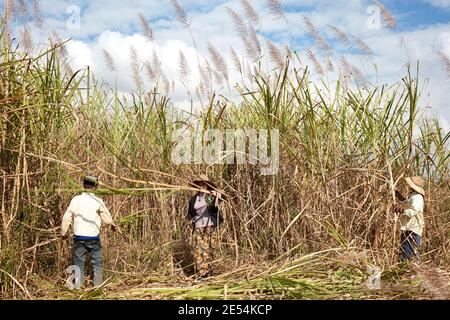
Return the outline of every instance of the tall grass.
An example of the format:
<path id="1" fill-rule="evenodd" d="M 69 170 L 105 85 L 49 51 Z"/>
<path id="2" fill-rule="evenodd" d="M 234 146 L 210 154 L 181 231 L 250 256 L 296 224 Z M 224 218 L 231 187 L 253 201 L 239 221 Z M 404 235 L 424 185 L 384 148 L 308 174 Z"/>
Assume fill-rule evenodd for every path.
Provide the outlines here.
<path id="1" fill-rule="evenodd" d="M 101 174 L 103 196 L 124 234 L 102 234 L 107 270 L 114 277 L 157 275 L 169 277 L 189 268 L 190 227 L 185 218 L 188 199 L 191 193 L 188 183 L 193 174 L 206 171 L 219 183 L 229 197 L 223 208 L 226 223 L 222 231 L 220 271 L 227 275 L 244 266 L 268 266 L 251 282 L 224 289 L 227 279 L 217 281 L 216 295 L 255 291 L 257 295 L 268 290 L 278 297 L 336 296 L 327 277 L 327 267 L 338 275 L 348 272 L 325 261 L 346 261 L 356 254 L 359 268 L 371 263 L 387 269 L 396 263 L 398 242 L 392 208 L 394 188 L 403 188 L 401 177 L 420 174 L 428 177 L 425 218 L 427 226 L 422 248 L 424 260 L 439 265 L 448 265 L 449 239 L 449 133 L 442 129 L 438 119 L 426 117 L 419 106 L 420 89 L 419 68 L 409 67 L 403 80 L 389 85 L 349 86 L 344 78 L 335 82 L 313 81 L 311 73 L 295 54 L 283 60 L 273 44 L 268 44 L 270 53 L 278 68 L 269 73 L 253 73 L 252 83 L 244 81 L 236 86 L 240 102 L 234 103 L 222 96 L 208 95 L 208 103 L 191 115 L 181 111 L 157 88 L 144 94 L 134 51 L 132 60 L 139 89 L 127 99 L 120 96 L 117 90 L 95 80 L 89 68 L 72 73 L 66 67 L 62 44 L 57 44 L 35 56 L 16 50 L 4 34 L 0 49 L 0 150 L 1 186 L 0 289 L 2 297 L 38 297 L 44 278 L 55 284 L 63 284 L 64 270 L 70 263 L 70 244 L 57 240 L 61 217 L 72 196 L 81 191 L 79 181 L 87 171 Z M 174 165 L 170 159 L 173 131 L 180 128 L 206 130 L 211 127 L 224 130 L 231 128 L 280 129 L 280 169 L 276 176 L 260 176 L 259 165 Z M 334 249 L 344 252 L 320 261 L 322 275 L 312 282 L 301 275 L 304 255 Z M 216 72 L 228 83 L 228 69 L 221 54 L 210 43 L 209 51 Z M 176 291 L 169 297 L 200 297 L 204 293 L 201 288 L 192 292 Z M 180 22 L 189 29 L 189 22 L 178 1 L 173 1 Z M 268 1 L 271 11 L 275 16 L 285 19 L 278 1 Z M 362 271 L 354 271 L 350 275 L 361 282 Z M 358 41 L 359 49 L 367 51 L 364 42 Z M 112 67 L 114 62 L 106 51 Z"/>

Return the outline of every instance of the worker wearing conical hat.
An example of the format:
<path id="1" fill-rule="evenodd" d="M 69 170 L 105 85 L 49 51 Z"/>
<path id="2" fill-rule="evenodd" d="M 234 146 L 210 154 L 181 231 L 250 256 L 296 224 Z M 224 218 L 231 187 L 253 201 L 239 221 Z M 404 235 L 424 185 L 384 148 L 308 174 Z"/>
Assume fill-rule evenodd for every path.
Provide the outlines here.
<path id="1" fill-rule="evenodd" d="M 424 188 L 425 184 L 425 179 L 415 176 L 417 177 L 408 177 L 404 179 L 409 188 L 410 192 L 408 199 L 394 207 L 394 211 L 400 214 L 399 218 L 401 234 L 401 246 L 400 261 L 416 260 L 418 261 L 420 257 L 419 253 L 419 249 L 422 239 L 424 228 L 424 212 L 425 202 L 424 200 L 425 192 Z"/>
<path id="2" fill-rule="evenodd" d="M 198 190 L 197 194 L 192 197 L 189 203 L 188 212 L 188 218 L 191 220 L 193 228 L 193 245 L 194 267 L 196 274 L 200 280 L 212 275 L 214 267 L 213 263 L 216 259 L 219 250 L 218 245 L 218 238 L 216 229 L 223 220 L 219 213 L 219 202 L 223 195 L 217 191 L 217 186 L 205 175 L 199 175 L 190 185 Z"/>

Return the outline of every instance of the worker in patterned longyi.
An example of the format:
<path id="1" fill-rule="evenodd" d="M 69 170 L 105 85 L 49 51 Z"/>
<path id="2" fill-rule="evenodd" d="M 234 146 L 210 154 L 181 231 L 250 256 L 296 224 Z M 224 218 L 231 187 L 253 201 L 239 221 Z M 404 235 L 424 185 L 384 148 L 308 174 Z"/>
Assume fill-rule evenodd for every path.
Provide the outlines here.
<path id="1" fill-rule="evenodd" d="M 207 176 L 202 175 L 191 183 L 192 186 L 200 190 L 189 202 L 188 217 L 192 222 L 193 226 L 193 246 L 194 266 L 197 276 L 201 279 L 211 276 L 214 270 L 214 263 L 217 258 L 217 254 L 219 251 L 219 242 L 217 228 L 222 221 L 218 208 L 219 202 L 222 196 L 217 190 L 215 184 L 210 181 Z"/>

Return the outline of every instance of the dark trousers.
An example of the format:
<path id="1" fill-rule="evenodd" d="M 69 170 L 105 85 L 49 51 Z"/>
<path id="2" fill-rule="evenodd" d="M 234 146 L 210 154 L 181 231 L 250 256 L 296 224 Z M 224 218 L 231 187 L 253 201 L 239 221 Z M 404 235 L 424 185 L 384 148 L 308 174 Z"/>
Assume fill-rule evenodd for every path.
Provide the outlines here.
<path id="1" fill-rule="evenodd" d="M 401 244 L 400 261 L 408 261 L 413 259 L 420 260 L 419 249 L 419 248 L 421 241 L 421 237 L 417 234 L 411 231 L 402 231 L 401 234 Z"/>
<path id="2" fill-rule="evenodd" d="M 79 267 L 80 271 L 80 285 L 83 286 L 84 284 L 84 270 L 86 258 L 86 255 L 90 256 L 90 257 L 94 272 L 94 286 L 100 285 L 103 281 L 103 264 L 101 248 L 101 244 L 100 240 L 74 240 L 74 265 Z"/>

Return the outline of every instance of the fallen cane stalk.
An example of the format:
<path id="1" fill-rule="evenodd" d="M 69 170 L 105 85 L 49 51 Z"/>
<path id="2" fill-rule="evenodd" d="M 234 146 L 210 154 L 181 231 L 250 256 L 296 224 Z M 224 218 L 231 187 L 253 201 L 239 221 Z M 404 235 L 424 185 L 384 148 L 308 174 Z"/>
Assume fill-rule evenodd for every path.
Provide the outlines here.
<path id="1" fill-rule="evenodd" d="M 34 250 L 36 248 L 52 243 L 59 240 L 59 238 L 55 238 L 53 239 L 49 239 L 51 240 L 44 241 L 24 250 L 21 252 L 23 253 Z"/>
<path id="2" fill-rule="evenodd" d="M 4 273 L 10 277 L 13 281 L 13 282 L 17 284 L 21 290 L 25 293 L 27 297 L 31 299 L 33 298 L 29 292 L 26 287 L 25 287 L 15 278 L 9 273 L 4 270 L 1 270 L 0 268 L 0 271 Z"/>
<path id="3" fill-rule="evenodd" d="M 390 162 L 388 162 L 388 167 L 390 179 L 390 185 L 392 198 L 394 205 L 396 201 L 395 188 L 394 181 L 392 171 L 392 167 Z M 396 234 L 398 218 L 397 213 L 398 212 L 394 211 L 394 220 L 393 239 L 393 248 L 395 251 Z M 392 264 L 393 262 L 395 253 L 393 251 L 391 259 Z"/>

